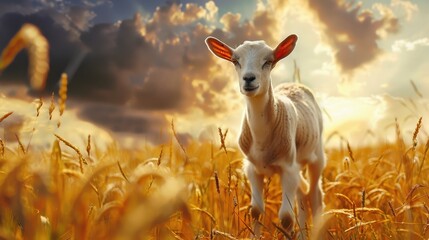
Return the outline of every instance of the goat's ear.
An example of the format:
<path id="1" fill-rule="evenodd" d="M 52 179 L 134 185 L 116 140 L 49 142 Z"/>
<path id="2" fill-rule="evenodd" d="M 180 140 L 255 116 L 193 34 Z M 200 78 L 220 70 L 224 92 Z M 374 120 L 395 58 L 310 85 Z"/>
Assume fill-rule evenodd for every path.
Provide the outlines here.
<path id="1" fill-rule="evenodd" d="M 232 59 L 233 49 L 226 44 L 217 39 L 213 37 L 207 37 L 205 41 L 208 47 L 213 54 L 223 59 L 230 61 L 232 61 Z"/>
<path id="2" fill-rule="evenodd" d="M 296 42 L 298 38 L 295 34 L 289 36 L 285 39 L 275 48 L 273 52 L 274 58 L 273 64 L 277 63 L 280 60 L 284 58 L 290 54 L 293 50 L 296 44 Z"/>

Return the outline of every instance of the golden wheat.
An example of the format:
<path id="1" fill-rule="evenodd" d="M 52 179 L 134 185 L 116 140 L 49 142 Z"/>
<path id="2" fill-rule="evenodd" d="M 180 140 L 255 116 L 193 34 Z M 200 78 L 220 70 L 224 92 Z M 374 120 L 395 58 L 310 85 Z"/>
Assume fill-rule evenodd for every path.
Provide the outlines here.
<path id="1" fill-rule="evenodd" d="M 83 164 L 87 164 L 87 163 L 82 154 L 78 148 L 68 141 L 61 137 L 56 134 L 54 134 L 57 138 L 59 140 L 64 143 L 64 144 L 72 149 L 78 154 L 79 160 L 79 165 L 81 173 L 85 172 L 84 171 L 83 166 Z"/>
<path id="2" fill-rule="evenodd" d="M 49 69 L 49 43 L 36 26 L 27 23 L 23 25 L 19 31 L 14 36 L 3 51 L 0 60 L 0 70 L 4 69 L 11 64 L 15 57 L 22 49 L 27 48 L 29 59 L 29 75 L 31 87 L 36 90 L 43 90 L 46 84 L 46 80 Z"/>
<path id="3" fill-rule="evenodd" d="M 91 136 L 89 133 L 87 139 L 87 143 L 86 150 L 89 161 L 91 158 Z"/>
<path id="4" fill-rule="evenodd" d="M 0 155 L 1 159 L 0 160 L 4 160 L 5 149 L 5 145 L 3 140 L 0 138 Z"/>
<path id="5" fill-rule="evenodd" d="M 59 97 L 58 103 L 59 107 L 60 116 L 62 116 L 64 112 L 66 107 L 67 93 L 68 77 L 66 73 L 62 73 L 60 81 L 60 85 L 58 93 Z"/>
<path id="6" fill-rule="evenodd" d="M 1 122 L 7 118 L 11 115 L 13 114 L 13 112 L 9 112 L 5 114 L 1 117 L 0 118 L 0 122 Z"/>
<path id="7" fill-rule="evenodd" d="M 51 100 L 49 108 L 49 120 L 52 120 L 53 114 L 53 112 L 55 109 L 54 93 L 52 93 L 51 98 Z"/>
<path id="8" fill-rule="evenodd" d="M 235 146 L 226 146 L 227 131 L 219 130 L 219 140 L 211 142 L 201 142 L 191 141 L 186 147 L 180 143 L 174 145 L 171 140 L 178 139 L 172 122 L 170 143 L 154 146 L 144 146 L 138 149 L 126 150 L 112 144 L 104 152 L 90 148 L 94 141 L 88 134 L 86 149 L 86 156 L 71 142 L 57 134 L 51 151 L 43 152 L 27 151 L 18 138 L 18 149 L 12 149 L 0 139 L 0 238 L 5 239 L 207 239 L 245 239 L 253 234 L 253 223 L 249 210 L 250 192 L 241 164 L 243 157 Z M 423 126 L 423 120 L 419 120 L 414 131 L 410 136 L 413 140 L 409 147 L 403 139 L 400 127 L 396 122 L 397 141 L 392 144 L 382 144 L 360 148 L 344 144 L 337 148 L 326 148 L 328 161 L 323 177 L 324 201 L 327 207 L 320 220 L 313 226 L 310 221 L 303 226 L 298 226 L 290 233 L 281 228 L 277 216 L 282 197 L 279 176 L 266 179 L 264 188 L 265 212 L 258 221 L 264 239 L 295 239 L 300 230 L 310 239 L 427 239 L 429 235 L 429 201 L 427 193 L 429 166 L 425 160 L 429 147 L 428 138 L 422 143 L 418 132 Z M 170 154 L 164 154 L 167 146 Z M 295 207 L 308 208 L 300 204 Z"/>
<path id="9" fill-rule="evenodd" d="M 40 114 L 40 110 L 43 105 L 43 98 L 40 97 L 37 101 L 36 114 L 36 115 L 38 118 Z"/>

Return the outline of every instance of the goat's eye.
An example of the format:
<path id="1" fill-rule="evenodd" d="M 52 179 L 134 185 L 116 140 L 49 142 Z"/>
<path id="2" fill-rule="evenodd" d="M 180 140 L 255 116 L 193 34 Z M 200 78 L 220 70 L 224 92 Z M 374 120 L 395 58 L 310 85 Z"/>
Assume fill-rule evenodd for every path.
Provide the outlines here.
<path id="1" fill-rule="evenodd" d="M 241 67 L 240 63 L 237 61 L 239 60 L 233 59 L 232 62 L 236 67 Z"/>
<path id="2" fill-rule="evenodd" d="M 262 68 L 270 67 L 272 65 L 272 61 L 269 60 L 267 61 L 263 64 Z"/>

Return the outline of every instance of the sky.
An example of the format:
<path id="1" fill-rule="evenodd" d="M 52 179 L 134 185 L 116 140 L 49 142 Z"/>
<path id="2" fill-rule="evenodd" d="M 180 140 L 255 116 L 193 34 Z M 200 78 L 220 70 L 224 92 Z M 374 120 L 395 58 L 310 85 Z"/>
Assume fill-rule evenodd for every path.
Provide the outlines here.
<path id="1" fill-rule="evenodd" d="M 239 94 L 237 77 L 231 64 L 216 58 L 207 50 L 204 39 L 209 36 L 216 37 L 235 48 L 246 40 L 263 40 L 273 48 L 290 34 L 298 35 L 297 46 L 292 54 L 277 64 L 272 73 L 273 85 L 294 81 L 295 65 L 299 71 L 301 81 L 313 89 L 324 110 L 328 135 L 340 129 L 348 132 L 343 134 L 352 137 L 366 129 L 373 131 L 390 124 L 396 116 L 411 127 L 418 116 L 428 112 L 426 102 L 429 84 L 427 80 L 429 47 L 429 0 L 372 0 L 356 1 L 334 0 L 273 0 L 163 1 L 123 0 L 1 0 L 0 5 L 0 49 L 4 48 L 23 23 L 34 23 L 50 42 L 50 68 L 45 95 L 57 90 L 61 72 L 69 74 L 68 110 L 78 119 L 92 123 L 131 141 L 137 137 L 155 143 L 162 143 L 173 119 L 180 137 L 184 142 L 191 137 L 205 139 L 216 137 L 216 127 L 229 128 L 232 135 L 237 134 L 244 109 L 243 97 Z M 30 99 L 41 94 L 28 91 L 27 57 L 25 52 L 18 55 L 14 62 L 0 76 L 0 91 L 8 97 Z M 420 92 L 416 92 L 411 84 L 411 79 Z"/>

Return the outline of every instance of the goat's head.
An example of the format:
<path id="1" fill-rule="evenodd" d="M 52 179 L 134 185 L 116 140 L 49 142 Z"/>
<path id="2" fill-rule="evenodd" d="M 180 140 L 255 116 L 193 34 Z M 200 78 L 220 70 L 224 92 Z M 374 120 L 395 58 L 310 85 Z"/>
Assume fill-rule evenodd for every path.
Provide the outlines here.
<path id="1" fill-rule="evenodd" d="M 257 96 L 268 91 L 270 84 L 270 73 L 277 62 L 291 53 L 295 46 L 297 39 L 297 35 L 290 35 L 279 44 L 274 50 L 267 45 L 266 45 L 264 41 L 246 41 L 235 49 L 228 46 L 228 45 L 213 37 L 208 37 L 206 40 L 206 44 L 213 54 L 234 64 L 238 74 L 241 93 L 249 97 Z"/>

